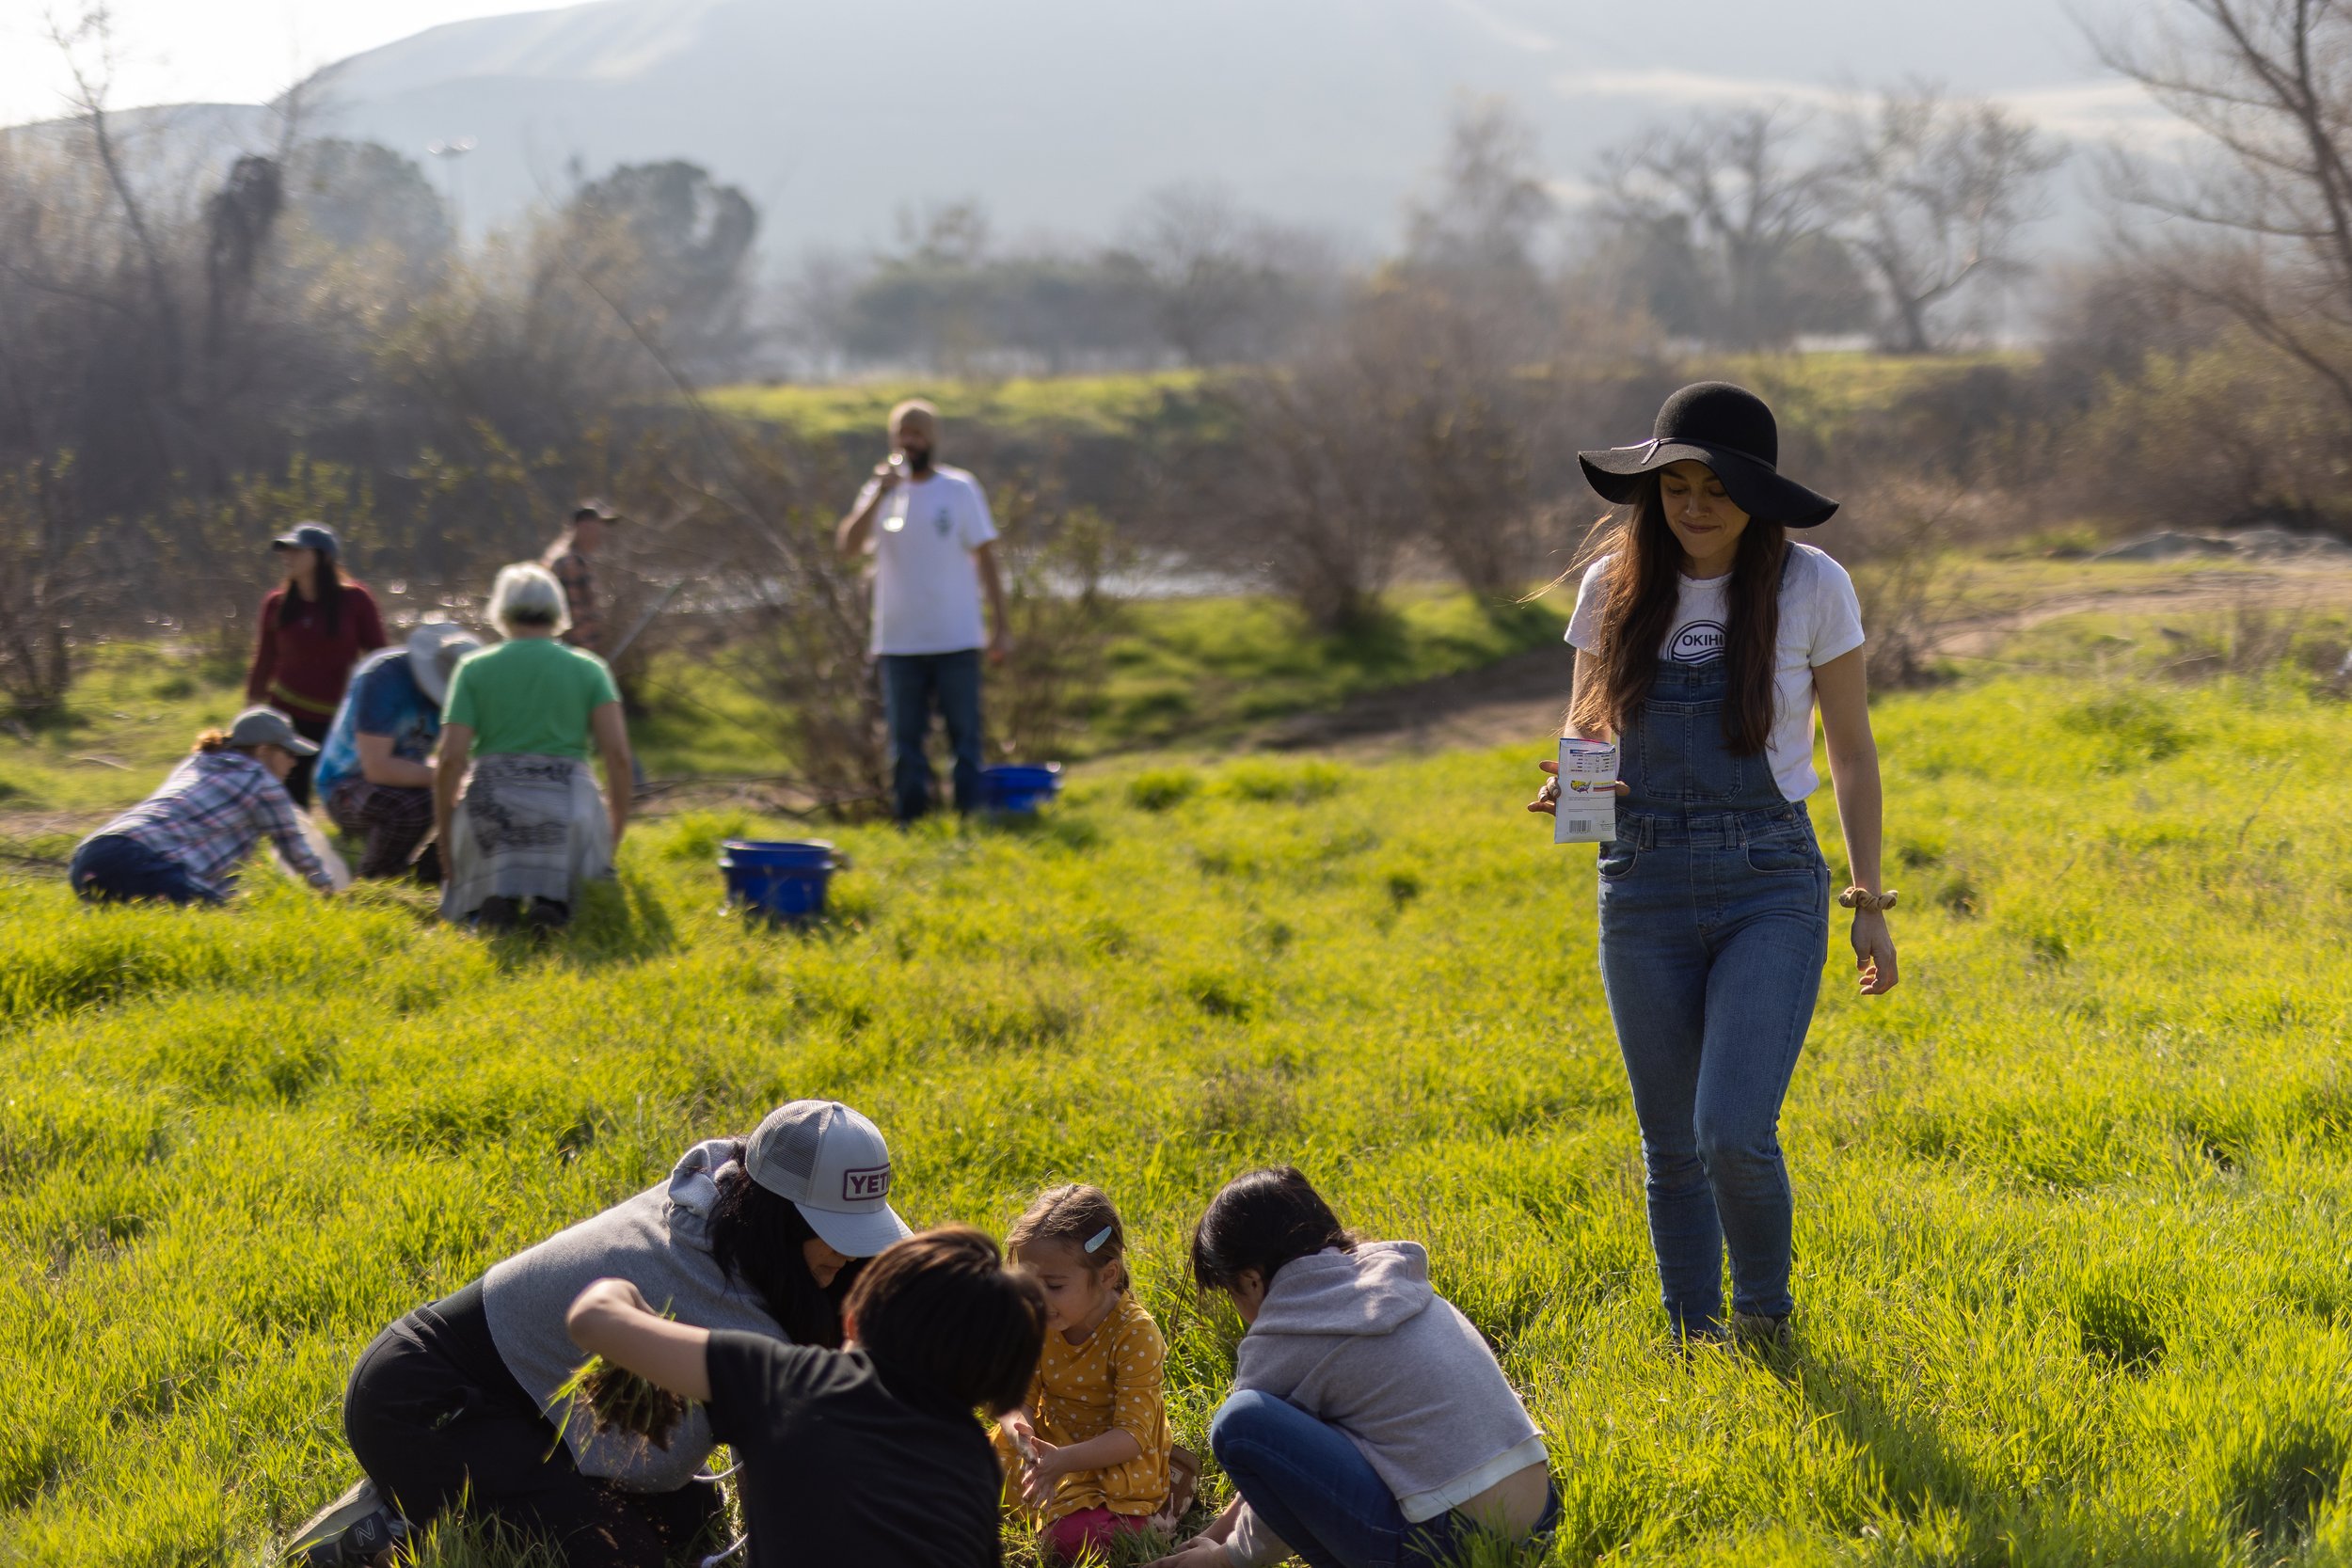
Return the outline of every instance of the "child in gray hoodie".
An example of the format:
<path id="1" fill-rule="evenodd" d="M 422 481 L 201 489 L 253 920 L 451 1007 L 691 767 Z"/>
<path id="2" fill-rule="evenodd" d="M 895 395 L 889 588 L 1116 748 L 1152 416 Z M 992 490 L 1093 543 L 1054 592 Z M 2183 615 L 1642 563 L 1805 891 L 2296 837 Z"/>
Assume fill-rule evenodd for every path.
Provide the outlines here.
<path id="1" fill-rule="evenodd" d="M 1191 1261 L 1199 1287 L 1226 1293 L 1245 1322 L 1232 1391 L 1211 1423 L 1210 1444 L 1237 1495 L 1210 1528 L 1161 1561 L 1176 1568 L 1259 1568 L 1294 1553 L 1316 1568 L 1451 1562 L 1476 1531 L 1530 1543 L 1553 1529 L 1560 1511 L 1542 1437 L 1476 1328 L 1430 1287 L 1425 1251 L 1415 1242 L 1357 1243 L 1296 1168 L 1247 1172 L 1219 1192 L 1195 1229 Z"/>

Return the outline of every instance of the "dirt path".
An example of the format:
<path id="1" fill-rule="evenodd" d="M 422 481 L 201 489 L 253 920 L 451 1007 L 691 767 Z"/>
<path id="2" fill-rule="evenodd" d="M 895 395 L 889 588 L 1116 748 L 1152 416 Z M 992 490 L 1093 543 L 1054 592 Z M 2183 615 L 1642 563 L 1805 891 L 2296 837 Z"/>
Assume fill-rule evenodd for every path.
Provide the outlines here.
<path id="1" fill-rule="evenodd" d="M 2260 572 L 2201 572 L 2182 578 L 2175 584 L 2118 594 L 2089 589 L 2057 594 L 2014 610 L 1963 618 L 1943 627 L 1935 641 L 1936 651 L 1952 657 L 1987 657 L 1996 652 L 2002 642 L 2017 633 L 2074 614 L 2093 612 L 2127 616 L 2160 615 L 2169 612 L 2206 613 L 2234 610 L 2313 610 L 2352 605 L 2352 567 L 2284 567 Z"/>
<path id="2" fill-rule="evenodd" d="M 1370 757 L 1454 747 L 1488 747 L 1524 742 L 1542 753 L 1559 733 L 1570 678 L 1570 656 L 1565 645 L 1518 655 L 1485 669 L 1365 695 L 1327 712 L 1295 716 L 1271 726 L 1255 738 L 1257 745 L 1281 751 L 1318 750 L 1344 756 Z M 1931 645 L 1937 654 L 1961 660 L 1991 657 L 2016 634 L 2071 615 L 2091 612 L 2129 616 L 2207 614 L 2234 610 L 2313 610 L 2352 606 L 2352 567 L 2332 565 L 2191 573 L 2163 586 L 2103 592 L 2096 586 L 2097 566 L 2085 566 L 2082 586 L 2068 585 L 2013 609 L 1960 617 L 1940 627 Z"/>

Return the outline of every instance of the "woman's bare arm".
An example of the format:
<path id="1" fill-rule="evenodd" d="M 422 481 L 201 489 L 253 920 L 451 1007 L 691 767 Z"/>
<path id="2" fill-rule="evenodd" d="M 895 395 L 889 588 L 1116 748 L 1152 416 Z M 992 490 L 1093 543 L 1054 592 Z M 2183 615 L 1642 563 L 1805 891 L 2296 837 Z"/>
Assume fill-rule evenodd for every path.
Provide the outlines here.
<path id="1" fill-rule="evenodd" d="M 619 701 L 598 705 L 591 714 L 592 732 L 599 752 L 605 773 L 606 797 L 612 837 L 616 849 L 623 838 L 633 801 L 634 772 L 625 714 Z"/>
<path id="2" fill-rule="evenodd" d="M 446 854 L 451 842 L 451 829 L 459 792 L 465 777 L 473 738 L 472 727 L 459 724 L 445 724 L 441 730 L 435 767 L 434 800 L 437 837 Z"/>
<path id="3" fill-rule="evenodd" d="M 1607 729 L 1588 730 L 1576 724 L 1573 716 L 1581 706 L 1589 681 L 1597 678 L 1597 663 L 1591 656 L 1580 648 L 1576 653 L 1573 669 L 1572 691 L 1568 713 L 1563 723 L 1562 737 L 1608 741 L 1615 738 Z M 1534 813 L 1555 815 L 1559 792 L 1557 759 L 1542 759 L 1537 766 L 1549 777 L 1527 810 Z M 1620 780 L 1613 787 L 1615 794 L 1622 798 L 1629 787 Z"/>
<path id="4" fill-rule="evenodd" d="M 1879 761 L 1868 713 L 1865 651 L 1859 647 L 1813 670 L 1840 822 L 1848 850 L 1851 884 L 1874 892 L 1883 892 L 1883 787 Z M 1880 994 L 1892 989 L 1899 980 L 1895 948 L 1883 911 L 1856 909 L 1852 935 L 1863 994 Z"/>

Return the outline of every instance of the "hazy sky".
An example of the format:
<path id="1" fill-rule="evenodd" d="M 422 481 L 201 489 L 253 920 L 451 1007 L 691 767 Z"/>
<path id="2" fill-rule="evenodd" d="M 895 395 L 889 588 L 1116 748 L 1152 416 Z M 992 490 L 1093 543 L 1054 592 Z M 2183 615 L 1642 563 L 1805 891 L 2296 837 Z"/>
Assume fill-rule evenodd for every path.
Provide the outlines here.
<path id="1" fill-rule="evenodd" d="M 119 107 L 187 101 L 261 103 L 324 64 L 453 20 L 551 8 L 566 0 L 110 0 L 119 45 L 114 101 Z M 71 23 L 82 13 L 88 0 L 0 0 L 0 126 L 61 114 L 71 82 L 46 35 L 50 16 Z"/>

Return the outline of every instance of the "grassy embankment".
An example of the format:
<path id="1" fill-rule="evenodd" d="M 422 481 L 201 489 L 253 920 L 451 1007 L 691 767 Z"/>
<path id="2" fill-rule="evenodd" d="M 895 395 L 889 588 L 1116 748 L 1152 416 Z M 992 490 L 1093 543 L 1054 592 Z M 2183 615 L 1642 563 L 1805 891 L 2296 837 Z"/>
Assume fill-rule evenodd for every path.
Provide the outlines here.
<path id="1" fill-rule="evenodd" d="M 909 1213 L 1002 1227 L 1039 1186 L 1067 1176 L 1102 1181 L 1128 1215 L 1142 1294 L 1168 1334 L 1175 1423 L 1198 1447 L 1236 1329 L 1184 1287 L 1184 1227 L 1219 1180 L 1255 1162 L 1300 1162 L 1365 1233 L 1426 1241 L 1439 1283 L 1493 1338 L 1550 1437 L 1565 1500 L 1558 1562 L 2229 1563 L 2351 1560 L 2352 1092 L 2340 1061 L 2352 1017 L 2352 839 L 2340 787 L 2352 717 L 2286 682 L 2152 690 L 2037 677 L 1882 703 L 1906 983 L 1885 1000 L 1851 997 L 1838 954 L 1786 1121 L 1798 1187 L 1802 1348 L 1783 1364 L 1663 1352 L 1643 1227 L 1635 1134 L 1595 974 L 1589 852 L 1555 850 L 1520 808 L 1533 775 L 1518 753 L 1446 753 L 1345 771 L 1328 763 L 1100 764 L 1038 832 L 852 831 L 832 925 L 803 936 L 749 931 L 720 913 L 711 853 L 731 822 L 690 817 L 631 836 L 618 890 L 553 949 L 488 944 L 422 919 L 417 896 L 373 893 L 325 908 L 280 883 L 225 913 L 80 912 L 54 881 L 0 886 L 0 1555 L 30 1563 L 243 1560 L 349 1477 L 335 1409 L 348 1364 L 378 1325 L 501 1255 L 654 1180 L 682 1145 L 795 1094 L 839 1094 L 890 1131 Z"/>
<path id="2" fill-rule="evenodd" d="M 870 436 L 882 430 L 891 407 L 907 397 L 927 397 L 938 403 L 944 418 L 956 423 L 1018 433 L 1049 428 L 1103 435 L 1120 435 L 1163 416 L 1172 405 L 1189 403 L 1205 384 L 1202 372 L 1179 371 L 984 381 L 879 381 L 720 388 L 705 395 L 715 410 L 785 426 L 811 438 Z"/>
<path id="3" fill-rule="evenodd" d="M 930 398 L 951 421 L 1011 432 L 1062 431 L 1104 435 L 1124 434 L 1192 408 L 1213 372 L 1184 370 L 996 380 L 893 379 L 805 385 L 741 385 L 712 389 L 705 398 L 721 411 L 785 426 L 810 437 L 855 436 L 879 432 L 892 405 L 908 397 Z M 1962 374 L 1984 365 L 2029 363 L 2030 356 L 2014 353 L 1909 356 L 1856 352 L 1740 356 L 1688 364 L 1687 374 L 1725 376 L 1766 389 L 1788 422 L 1839 424 L 1868 409 L 1882 407 L 1927 382 Z"/>

